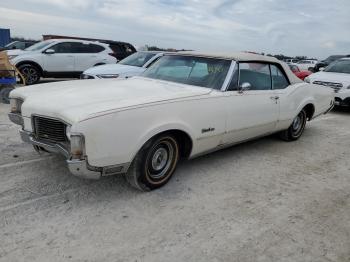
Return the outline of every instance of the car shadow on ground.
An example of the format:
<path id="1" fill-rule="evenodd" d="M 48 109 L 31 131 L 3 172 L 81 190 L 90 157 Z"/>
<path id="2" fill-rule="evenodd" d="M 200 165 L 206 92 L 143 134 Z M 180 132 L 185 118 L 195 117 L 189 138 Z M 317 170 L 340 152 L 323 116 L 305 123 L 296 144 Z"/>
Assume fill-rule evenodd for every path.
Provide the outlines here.
<path id="1" fill-rule="evenodd" d="M 237 162 L 249 157 L 251 155 L 259 154 L 260 150 L 264 155 L 273 152 L 276 143 L 281 143 L 282 147 L 289 144 L 280 140 L 276 134 L 270 136 L 246 142 L 230 147 L 205 155 L 193 159 L 180 161 L 176 171 L 169 183 L 160 189 L 153 191 L 161 195 L 171 194 L 180 195 L 190 187 L 196 175 L 204 176 L 208 175 L 209 170 L 217 172 L 220 180 L 220 174 L 219 167 L 233 161 Z M 88 180 L 75 177 L 68 172 L 65 161 L 62 157 L 57 156 L 53 160 L 57 160 L 57 165 L 63 172 L 49 172 L 52 179 L 57 182 L 57 179 L 67 183 L 74 183 L 76 190 L 80 191 L 82 195 L 94 195 L 101 199 L 110 199 L 114 198 L 123 199 L 130 199 L 130 197 L 145 193 L 135 189 L 128 185 L 122 174 L 118 175 L 102 177 L 98 180 Z M 67 177 L 62 180 L 62 176 Z"/>
<path id="2" fill-rule="evenodd" d="M 219 185 L 221 180 L 230 179 L 235 180 L 236 173 L 242 177 L 243 169 L 248 167 L 254 170 L 256 161 L 277 161 L 281 157 L 288 157 L 288 150 L 306 141 L 317 132 L 321 132 L 318 127 L 309 126 L 301 139 L 293 143 L 287 143 L 279 139 L 277 135 L 273 135 L 250 141 L 220 150 L 194 159 L 181 161 L 173 177 L 168 184 L 157 190 L 150 192 L 141 192 L 129 186 L 122 175 L 102 177 L 98 180 L 89 180 L 76 177 L 69 173 L 64 157 L 54 156 L 45 153 L 38 157 L 44 160 L 34 163 L 29 167 L 20 168 L 14 172 L 9 170 L 7 176 L 20 177 L 17 182 L 18 188 L 13 189 L 13 196 L 0 201 L 0 207 L 11 207 L 11 212 L 19 213 L 25 209 L 31 209 L 34 202 L 36 207 L 33 212 L 39 209 L 69 204 L 82 206 L 99 205 L 105 203 L 124 201 L 132 203 L 142 198 L 151 199 L 156 201 L 181 199 L 188 197 L 191 192 L 198 192 L 207 187 L 207 181 L 213 184 L 213 188 Z"/>

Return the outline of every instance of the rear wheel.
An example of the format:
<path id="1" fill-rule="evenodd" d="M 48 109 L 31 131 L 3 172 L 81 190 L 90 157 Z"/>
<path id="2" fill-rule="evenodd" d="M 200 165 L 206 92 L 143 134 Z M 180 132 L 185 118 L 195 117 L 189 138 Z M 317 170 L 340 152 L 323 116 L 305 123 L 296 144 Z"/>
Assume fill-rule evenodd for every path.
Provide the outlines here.
<path id="1" fill-rule="evenodd" d="M 300 138 L 304 131 L 306 125 L 307 117 L 305 109 L 303 109 L 294 119 L 290 127 L 286 130 L 281 132 L 280 135 L 281 138 L 286 141 L 294 141 Z"/>
<path id="2" fill-rule="evenodd" d="M 36 66 L 29 64 L 23 64 L 18 67 L 18 69 L 25 79 L 26 85 L 32 85 L 38 83 L 40 79 L 40 71 Z"/>
<path id="3" fill-rule="evenodd" d="M 167 134 L 163 134 L 148 141 L 140 150 L 133 161 L 128 171 L 124 176 L 130 185 L 142 191 L 148 191 L 156 189 L 166 184 L 170 179 L 176 168 L 179 157 L 179 146 L 177 140 L 171 135 Z"/>

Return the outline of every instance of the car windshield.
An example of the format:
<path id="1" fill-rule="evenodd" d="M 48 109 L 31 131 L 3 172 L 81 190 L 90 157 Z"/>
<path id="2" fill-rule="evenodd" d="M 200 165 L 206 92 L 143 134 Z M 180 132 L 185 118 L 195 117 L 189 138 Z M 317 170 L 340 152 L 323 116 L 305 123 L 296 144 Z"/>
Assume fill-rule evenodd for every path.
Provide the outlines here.
<path id="1" fill-rule="evenodd" d="M 141 67 L 146 63 L 154 56 L 156 55 L 156 53 L 142 52 L 137 52 L 127 57 L 119 62 L 119 64 L 132 66 Z"/>
<path id="2" fill-rule="evenodd" d="M 46 47 L 52 43 L 52 41 L 42 41 L 44 42 L 40 42 L 33 45 L 25 49 L 27 51 L 37 51 L 42 49 Z"/>
<path id="3" fill-rule="evenodd" d="M 14 45 L 18 42 L 16 41 L 14 42 L 12 42 L 6 45 L 5 44 L 5 48 L 10 48 L 10 50 L 12 46 L 16 46 Z"/>
<path id="4" fill-rule="evenodd" d="M 331 56 L 324 60 L 325 62 L 330 63 L 339 59 L 345 56 L 342 56 L 338 55 L 340 56 L 334 55 L 336 56 Z"/>
<path id="5" fill-rule="evenodd" d="M 164 56 L 148 69 L 144 72 L 143 76 L 150 78 L 164 80 L 179 83 L 217 89 L 221 89 L 229 69 L 231 62 L 231 60 L 208 58 L 188 56 L 170 55 L 168 56 Z"/>
<path id="6" fill-rule="evenodd" d="M 345 73 L 350 74 L 350 59 L 348 60 L 339 60 L 335 62 L 334 62 L 327 67 L 326 68 L 324 71 L 324 72 L 328 72 Z"/>

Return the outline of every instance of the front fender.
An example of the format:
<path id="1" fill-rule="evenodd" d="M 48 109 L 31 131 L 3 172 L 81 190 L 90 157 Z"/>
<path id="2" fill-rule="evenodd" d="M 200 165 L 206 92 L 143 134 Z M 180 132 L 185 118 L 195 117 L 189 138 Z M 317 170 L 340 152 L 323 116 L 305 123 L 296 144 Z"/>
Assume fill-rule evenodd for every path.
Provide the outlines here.
<path id="1" fill-rule="evenodd" d="M 135 145 L 134 149 L 133 150 L 135 153 L 132 158 L 133 160 L 137 153 L 140 149 L 141 149 L 144 144 L 153 137 L 161 133 L 173 130 L 176 130 L 184 132 L 190 137 L 192 141 L 195 141 L 195 133 L 193 129 L 187 124 L 183 122 L 179 121 L 180 122 L 172 122 L 164 123 L 160 125 L 156 126 L 150 126 L 140 138 Z"/>

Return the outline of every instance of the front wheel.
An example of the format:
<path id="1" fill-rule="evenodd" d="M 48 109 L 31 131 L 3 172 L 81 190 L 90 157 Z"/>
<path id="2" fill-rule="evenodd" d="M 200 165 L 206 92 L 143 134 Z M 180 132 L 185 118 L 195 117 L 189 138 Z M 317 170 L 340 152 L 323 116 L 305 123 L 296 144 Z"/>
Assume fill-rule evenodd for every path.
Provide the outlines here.
<path id="1" fill-rule="evenodd" d="M 294 141 L 300 138 L 303 133 L 304 130 L 306 125 L 307 117 L 305 110 L 303 109 L 294 119 L 290 127 L 286 130 L 281 132 L 280 135 L 281 138 L 286 141 Z"/>
<path id="2" fill-rule="evenodd" d="M 163 134 L 148 141 L 140 150 L 133 161 L 128 171 L 125 175 L 127 182 L 132 186 L 142 191 L 150 191 L 161 187 L 169 181 L 176 168 L 179 157 L 179 146 L 177 140 L 171 135 Z"/>
<path id="3" fill-rule="evenodd" d="M 31 64 L 23 64 L 18 67 L 18 69 L 25 79 L 25 84 L 28 85 L 32 85 L 38 83 L 40 79 L 40 70 L 36 67 Z"/>

